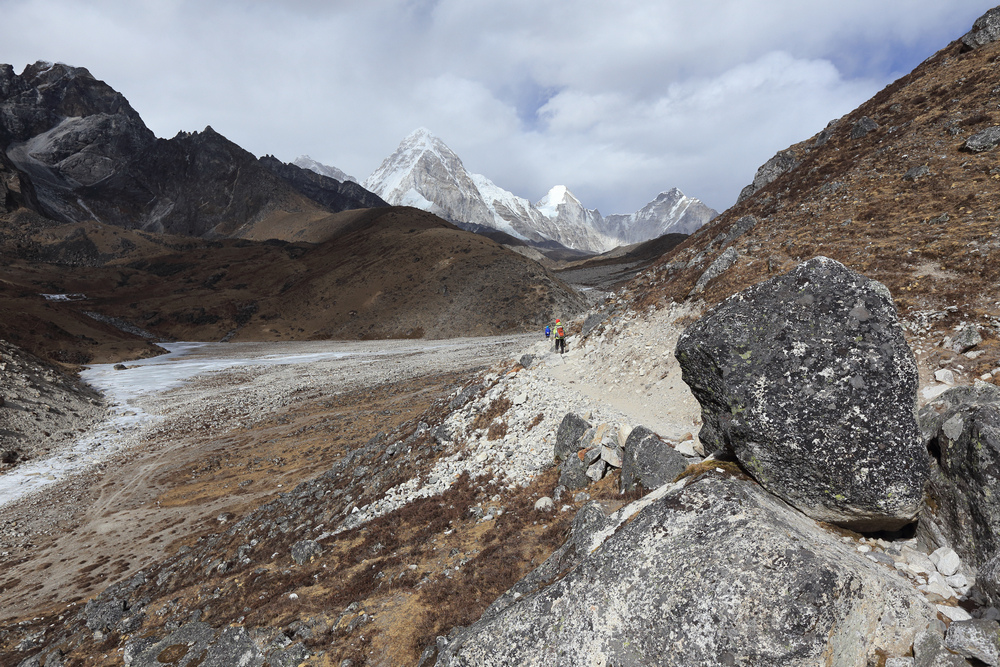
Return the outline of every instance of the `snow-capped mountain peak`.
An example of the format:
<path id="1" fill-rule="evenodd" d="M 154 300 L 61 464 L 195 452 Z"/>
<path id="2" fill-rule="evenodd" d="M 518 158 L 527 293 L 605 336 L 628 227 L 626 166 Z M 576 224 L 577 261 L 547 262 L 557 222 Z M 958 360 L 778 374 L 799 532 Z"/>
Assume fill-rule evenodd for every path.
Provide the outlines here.
<path id="1" fill-rule="evenodd" d="M 361 185 L 377 194 L 390 204 L 412 206 L 435 213 L 457 224 L 479 225 L 494 228 L 524 240 L 539 242 L 555 241 L 567 247 L 592 252 L 604 252 L 623 244 L 639 242 L 631 240 L 630 225 L 640 223 L 646 229 L 669 228 L 676 220 L 661 220 L 658 216 L 680 211 L 683 215 L 695 203 L 709 214 L 701 216 L 699 226 L 710 219 L 716 213 L 696 200 L 685 197 L 676 188 L 664 193 L 640 211 L 630 216 L 609 216 L 610 226 L 596 209 L 588 209 L 563 185 L 554 186 L 536 205 L 500 187 L 484 176 L 467 172 L 460 158 L 440 139 L 422 126 L 408 135 L 397 148 Z M 694 225 L 695 216 L 687 216 L 688 222 Z M 639 240 L 654 238 L 661 234 L 654 234 Z"/>

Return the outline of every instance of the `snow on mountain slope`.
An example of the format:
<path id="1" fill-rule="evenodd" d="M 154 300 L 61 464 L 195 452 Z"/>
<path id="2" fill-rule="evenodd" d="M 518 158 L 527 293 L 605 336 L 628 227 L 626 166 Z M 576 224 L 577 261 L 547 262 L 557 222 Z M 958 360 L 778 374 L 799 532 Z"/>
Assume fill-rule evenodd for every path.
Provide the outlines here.
<path id="1" fill-rule="evenodd" d="M 715 212 L 675 189 L 661 195 L 637 213 L 603 218 L 597 210 L 588 209 L 564 186 L 556 186 L 536 205 L 498 186 L 483 175 L 468 173 L 458 156 L 438 138 L 424 128 L 419 128 L 403 140 L 395 151 L 361 184 L 391 204 L 413 206 L 432 212 L 453 222 L 486 226 L 530 242 L 555 241 L 567 247 L 600 254 L 619 246 L 647 240 L 671 231 L 689 233 L 714 216 Z"/>
<path id="2" fill-rule="evenodd" d="M 454 222 L 476 224 L 495 227 L 495 217 L 457 155 L 425 128 L 419 128 L 403 140 L 395 152 L 384 160 L 380 166 L 362 183 L 363 187 L 377 194 L 392 205 L 408 205 L 432 212 Z"/>
<path id="3" fill-rule="evenodd" d="M 323 164 L 306 155 L 302 155 L 295 159 L 292 164 L 303 169 L 310 170 L 318 174 L 343 182 L 351 182 L 358 183 L 357 179 L 336 167 Z"/>
<path id="4" fill-rule="evenodd" d="M 670 233 L 691 234 L 719 214 L 715 210 L 708 207 L 699 200 L 686 196 L 676 187 L 668 191 L 660 193 L 654 200 L 638 211 L 629 215 L 610 215 L 605 217 L 600 227 L 605 233 L 618 239 L 627 244 L 638 243 Z"/>

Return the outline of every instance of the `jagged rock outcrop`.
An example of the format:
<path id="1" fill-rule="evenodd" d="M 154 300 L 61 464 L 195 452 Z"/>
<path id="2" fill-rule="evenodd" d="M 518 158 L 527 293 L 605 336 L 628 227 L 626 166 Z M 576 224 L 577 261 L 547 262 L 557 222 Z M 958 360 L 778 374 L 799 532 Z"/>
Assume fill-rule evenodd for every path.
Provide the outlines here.
<path id="1" fill-rule="evenodd" d="M 333 212 L 363 208 L 372 208 L 389 205 L 383 200 L 354 181 L 336 179 L 296 165 L 283 163 L 272 156 L 263 156 L 259 161 L 264 168 L 288 182 L 298 191 Z"/>
<path id="2" fill-rule="evenodd" d="M 9 65 L 0 66 L 0 146 L 5 156 L 0 173 L 11 171 L 20 179 L 19 188 L 12 186 L 14 176 L 4 176 L 0 204 L 9 210 L 14 205 L 27 205 L 60 222 L 95 221 L 129 228 L 197 236 L 257 236 L 253 227 L 273 216 L 294 227 L 288 217 L 303 214 L 304 218 L 351 209 L 384 206 L 385 202 L 355 183 L 337 181 L 267 157 L 260 160 L 208 127 L 203 132 L 180 133 L 171 140 L 157 139 L 122 95 L 84 69 L 60 64 L 36 63 L 17 76 Z M 21 201 L 8 201 L 14 189 L 22 193 Z M 30 181 L 32 188 L 29 194 L 24 184 Z"/>
<path id="3" fill-rule="evenodd" d="M 197 236 L 242 236 L 255 224 L 276 210 L 300 210 L 310 202 L 294 190 L 289 184 L 260 165 L 256 157 L 207 126 L 203 132 L 181 133 L 169 140 L 159 139 L 112 176 L 96 186 L 82 190 L 83 199 L 88 202 L 88 209 L 99 221 L 150 231 Z"/>
<path id="4" fill-rule="evenodd" d="M 462 631 L 441 650 L 436 664 L 442 667 L 466 665 L 736 665 L 865 665 L 877 655 L 901 656 L 909 652 L 914 637 L 936 613 L 914 588 L 891 570 L 869 560 L 829 532 L 751 482 L 711 472 L 695 481 L 685 480 L 649 496 L 570 538 L 572 545 L 553 554 L 560 568 L 541 566 L 546 576 L 532 576 L 490 607 L 479 621 Z"/>
<path id="5" fill-rule="evenodd" d="M 700 438 L 706 449 L 728 449 L 763 486 L 813 518 L 861 530 L 896 529 L 916 518 L 928 467 L 915 417 L 917 374 L 914 358 L 903 336 L 892 299 L 885 287 L 825 257 L 808 260 L 787 274 L 752 287 L 724 301 L 680 335 L 676 351 L 684 379 L 701 404 L 703 423 Z"/>
<path id="6" fill-rule="evenodd" d="M 976 20 L 973 25 L 972 30 L 961 38 L 964 50 L 975 50 L 1000 39 L 1000 7 L 995 7 L 987 12 Z"/>
<path id="7" fill-rule="evenodd" d="M 793 169 L 800 164 L 800 159 L 793 150 L 785 150 L 778 153 L 758 168 L 752 183 L 744 187 L 738 196 L 737 203 L 749 198 L 774 181 L 783 174 Z"/>
<path id="8" fill-rule="evenodd" d="M 36 61 L 17 76 L 9 65 L 0 65 L 0 146 L 16 167 L 28 175 L 33 182 L 43 213 L 58 220 L 69 221 L 86 219 L 88 211 L 73 192 L 78 188 L 95 184 L 109 177 L 140 152 L 155 142 L 155 137 L 124 97 L 105 83 L 94 78 L 86 69 Z"/>

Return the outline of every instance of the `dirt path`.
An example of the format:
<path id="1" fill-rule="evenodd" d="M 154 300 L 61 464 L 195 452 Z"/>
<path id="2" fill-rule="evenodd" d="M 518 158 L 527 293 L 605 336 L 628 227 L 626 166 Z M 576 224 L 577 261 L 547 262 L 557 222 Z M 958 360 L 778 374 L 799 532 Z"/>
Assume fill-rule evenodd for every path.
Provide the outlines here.
<path id="1" fill-rule="evenodd" d="M 220 525 L 323 471 L 347 449 L 422 413 L 434 399 L 453 391 L 468 371 L 519 354 L 532 338 L 511 336 L 441 341 L 386 341 L 362 343 L 241 344 L 195 352 L 190 361 L 222 353 L 244 361 L 227 370 L 204 373 L 171 391 L 144 393 L 130 405 L 151 415 L 151 423 L 135 432 L 121 434 L 128 447 L 116 455 L 4 507 L 0 527 L 0 609 L 5 619 L 52 610 L 55 605 L 82 601 L 200 535 L 219 530 Z M 301 355 L 302 364 L 274 365 L 264 358 L 277 353 Z M 316 361 L 315 354 L 332 352 L 341 355 Z"/>

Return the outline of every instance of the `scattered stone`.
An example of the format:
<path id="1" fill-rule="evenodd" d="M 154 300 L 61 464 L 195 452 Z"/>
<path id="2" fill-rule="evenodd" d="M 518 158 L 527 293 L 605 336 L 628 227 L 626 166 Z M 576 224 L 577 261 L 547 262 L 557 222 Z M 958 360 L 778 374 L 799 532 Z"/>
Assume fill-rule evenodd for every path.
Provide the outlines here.
<path id="1" fill-rule="evenodd" d="M 127 370 L 127 368 L 124 364 L 118 363 L 113 366 L 113 369 L 117 371 Z"/>
<path id="2" fill-rule="evenodd" d="M 623 461 L 623 449 L 616 447 L 610 447 L 605 445 L 601 445 L 600 450 L 601 459 L 605 461 L 610 467 L 621 468 Z"/>
<path id="3" fill-rule="evenodd" d="M 912 167 L 903 175 L 903 180 L 914 181 L 921 177 L 926 176 L 931 172 L 925 164 L 920 166 Z"/>
<path id="4" fill-rule="evenodd" d="M 607 469 L 607 463 L 603 460 L 599 459 L 589 466 L 586 471 L 586 476 L 591 480 L 595 482 L 600 481 L 604 476 Z"/>
<path id="5" fill-rule="evenodd" d="M 935 371 L 934 376 L 936 381 L 950 385 L 955 385 L 955 379 L 954 372 L 949 369 L 940 369 Z"/>
<path id="6" fill-rule="evenodd" d="M 564 458 L 559 467 L 560 473 L 558 484 L 571 491 L 584 488 L 590 483 L 590 479 L 587 475 L 587 464 L 576 455 L 572 455 Z"/>
<path id="7" fill-rule="evenodd" d="M 725 300 L 686 330 L 679 338 L 676 351 L 685 381 L 701 404 L 703 426 L 699 437 L 706 450 L 728 449 L 761 485 L 816 519 L 863 531 L 895 530 L 914 520 L 921 506 L 923 485 L 928 473 L 926 455 L 913 414 L 918 376 L 914 358 L 904 338 L 888 289 L 828 258 L 818 257 L 802 264 L 789 273 L 757 285 Z"/>
<path id="8" fill-rule="evenodd" d="M 524 354 L 519 358 L 519 363 L 522 367 L 526 369 L 530 368 L 535 359 L 534 355 L 530 354 Z"/>
<path id="9" fill-rule="evenodd" d="M 957 573 L 961 565 L 961 560 L 957 553 L 949 547 L 941 547 L 930 554 L 929 558 L 941 574 L 947 577 Z"/>
<path id="10" fill-rule="evenodd" d="M 950 652 L 944 645 L 943 637 L 933 630 L 926 630 L 917 634 L 913 642 L 914 667 L 969 667 L 968 663 L 961 657 Z"/>
<path id="11" fill-rule="evenodd" d="M 970 614 L 962 608 L 943 604 L 936 604 L 935 606 L 939 613 L 940 613 L 951 621 L 956 621 L 969 620 L 972 618 Z"/>

